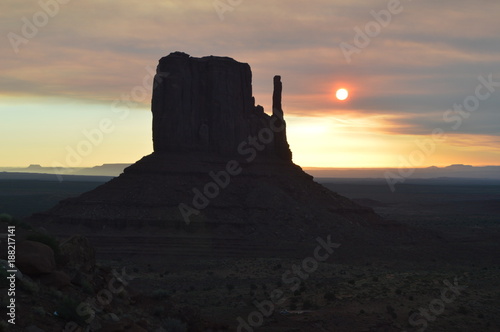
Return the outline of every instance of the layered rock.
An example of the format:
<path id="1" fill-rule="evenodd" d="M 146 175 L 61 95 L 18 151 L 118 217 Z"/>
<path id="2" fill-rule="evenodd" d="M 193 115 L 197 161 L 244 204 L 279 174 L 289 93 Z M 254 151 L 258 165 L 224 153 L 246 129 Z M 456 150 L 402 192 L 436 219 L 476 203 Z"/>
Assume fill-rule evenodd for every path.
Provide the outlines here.
<path id="1" fill-rule="evenodd" d="M 210 152 L 228 156 L 237 155 L 240 144 L 252 136 L 256 137 L 261 129 L 272 127 L 271 117 L 263 112 L 263 108 L 255 105 L 255 100 L 252 95 L 252 73 L 248 64 L 238 62 L 230 58 L 212 56 L 200 58 L 195 58 L 183 53 L 175 52 L 161 59 L 157 68 L 152 101 L 154 151 L 159 153 L 170 152 Z M 271 146 L 262 153 L 266 155 L 276 155 L 291 161 L 291 155 L 286 142 L 286 133 L 281 106 L 281 84 L 277 75 L 273 100 L 276 104 L 273 108 L 273 116 L 281 129 L 278 134 L 280 142 L 276 141 L 276 146 Z"/>
<path id="2" fill-rule="evenodd" d="M 17 252 L 16 263 L 22 273 L 32 276 L 36 276 L 51 273 L 56 267 L 54 252 L 50 247 L 42 243 L 27 240 L 17 244 Z"/>

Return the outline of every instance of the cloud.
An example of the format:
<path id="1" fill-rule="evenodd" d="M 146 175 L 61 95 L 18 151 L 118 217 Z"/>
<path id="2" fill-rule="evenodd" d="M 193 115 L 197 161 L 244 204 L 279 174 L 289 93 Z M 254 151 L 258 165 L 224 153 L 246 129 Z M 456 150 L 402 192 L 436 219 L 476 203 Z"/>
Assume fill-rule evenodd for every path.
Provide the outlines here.
<path id="1" fill-rule="evenodd" d="M 14 96 L 51 96 L 70 97 L 81 101 L 111 102 L 143 81 L 148 66 L 154 67 L 160 57 L 178 49 L 194 56 L 213 55 L 229 56 L 251 64 L 254 72 L 254 91 L 258 102 L 269 110 L 273 75 L 282 74 L 284 84 L 286 114 L 297 116 L 328 116 L 340 114 L 358 119 L 385 116 L 384 127 L 387 133 L 424 135 L 437 126 L 443 125 L 442 113 L 473 92 L 479 75 L 493 74 L 500 81 L 500 21 L 497 17 L 500 3 L 488 1 L 447 0 L 438 2 L 422 1 L 403 2 L 403 12 L 392 17 L 391 23 L 372 39 L 370 45 L 354 55 L 351 63 L 347 64 L 339 47 L 340 42 L 354 43 L 355 27 L 364 28 L 365 24 L 374 19 L 370 12 L 387 9 L 387 1 L 316 1 L 280 0 L 266 3 L 246 1 L 224 14 L 224 21 L 220 20 L 211 1 L 158 0 L 143 2 L 124 0 L 117 3 L 100 0 L 72 1 L 60 7 L 60 11 L 27 45 L 22 45 L 19 54 L 12 52 L 7 38 L 2 39 L 0 94 Z M 481 108 L 457 132 L 472 134 L 498 135 L 500 128 L 498 117 L 499 93 L 481 105 Z M 5 36 L 10 32 L 21 33 L 22 17 L 31 18 L 40 8 L 38 1 L 3 0 L 0 6 L 1 34 Z M 341 104 L 331 98 L 332 91 L 341 84 L 351 88 L 351 101 Z M 142 106 L 148 109 L 149 97 Z"/>

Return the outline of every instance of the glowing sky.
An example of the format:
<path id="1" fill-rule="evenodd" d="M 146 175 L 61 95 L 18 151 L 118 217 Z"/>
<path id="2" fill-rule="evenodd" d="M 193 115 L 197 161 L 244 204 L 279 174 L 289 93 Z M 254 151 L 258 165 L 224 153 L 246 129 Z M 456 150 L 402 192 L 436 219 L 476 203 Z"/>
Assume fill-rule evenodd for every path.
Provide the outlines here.
<path id="1" fill-rule="evenodd" d="M 253 72 L 253 89 L 257 102 L 270 112 L 273 75 L 281 74 L 284 86 L 283 104 L 288 127 L 288 136 L 295 162 L 302 166 L 331 167 L 383 167 L 398 166 L 405 160 L 413 160 L 413 166 L 442 166 L 457 163 L 477 165 L 499 165 L 500 161 L 500 46 L 500 2 L 457 0 L 429 1 L 286 0 L 264 1 L 234 0 L 153 0 L 147 1 L 3 0 L 0 4 L 0 136 L 1 166 L 27 166 L 32 163 L 47 166 L 92 166 L 105 163 L 131 163 L 152 152 L 150 103 L 151 93 L 151 74 L 160 58 L 174 51 L 182 51 L 194 56 L 216 55 L 229 56 L 251 65 Z M 349 99 L 341 102 L 334 97 L 339 88 L 349 89 Z M 445 136 L 431 143 L 432 132 L 440 129 Z M 466 103 L 471 111 L 453 106 Z M 494 82 L 483 87 L 480 78 Z"/>

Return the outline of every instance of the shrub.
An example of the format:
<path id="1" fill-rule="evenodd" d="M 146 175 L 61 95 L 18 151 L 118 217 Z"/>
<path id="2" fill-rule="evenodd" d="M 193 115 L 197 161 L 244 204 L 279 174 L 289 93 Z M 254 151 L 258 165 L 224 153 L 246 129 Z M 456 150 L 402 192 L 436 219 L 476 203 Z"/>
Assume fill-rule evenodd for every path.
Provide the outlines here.
<path id="1" fill-rule="evenodd" d="M 71 321 L 76 323 L 79 325 L 83 326 L 86 324 L 85 321 L 87 317 L 79 315 L 77 312 L 77 308 L 80 304 L 80 302 L 73 298 L 68 297 L 64 297 L 60 303 L 56 307 L 57 316 L 67 321 Z"/>
<path id="2" fill-rule="evenodd" d="M 32 228 L 33 227 L 29 224 L 25 222 L 19 221 L 18 219 L 14 218 L 10 215 L 5 213 L 1 213 L 3 214 L 0 214 L 0 222 L 4 222 L 12 226 L 16 226 L 16 228 L 22 228 L 27 230 L 31 230 Z"/>
<path id="3" fill-rule="evenodd" d="M 4 222 L 10 224 L 14 221 L 13 220 L 12 216 L 6 213 L 2 213 L 1 215 L 0 213 L 0 222 Z"/>
<path id="4" fill-rule="evenodd" d="M 34 281 L 32 281 L 26 278 L 23 278 L 19 284 L 20 288 L 31 294 L 36 294 L 40 291 L 40 287 L 38 283 Z"/>
<path id="5" fill-rule="evenodd" d="M 82 285 L 81 285 L 84 292 L 90 295 L 93 295 L 94 293 L 94 288 L 91 283 L 87 280 L 83 280 L 85 281 L 82 281 Z"/>
<path id="6" fill-rule="evenodd" d="M 45 309 L 43 307 L 39 306 L 35 307 L 32 307 L 31 311 L 36 314 L 43 317 L 44 316 L 46 315 Z"/>
<path id="7" fill-rule="evenodd" d="M 26 239 L 28 240 L 37 242 L 42 243 L 50 247 L 54 252 L 56 256 L 60 254 L 59 241 L 54 237 L 50 235 L 41 233 L 36 233 L 28 235 Z"/>

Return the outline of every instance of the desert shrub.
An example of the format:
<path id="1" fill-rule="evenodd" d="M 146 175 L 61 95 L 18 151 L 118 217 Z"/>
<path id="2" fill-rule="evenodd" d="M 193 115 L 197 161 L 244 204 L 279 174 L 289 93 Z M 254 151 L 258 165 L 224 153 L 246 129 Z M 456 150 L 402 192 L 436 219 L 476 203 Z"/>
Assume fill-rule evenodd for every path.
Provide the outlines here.
<path id="1" fill-rule="evenodd" d="M 43 317 L 44 315 L 45 317 L 46 313 L 43 307 L 39 306 L 35 306 L 37 307 L 32 307 L 31 311 L 35 314 L 36 314 Z"/>
<path id="2" fill-rule="evenodd" d="M 42 243 L 50 247 L 54 252 L 56 256 L 60 254 L 59 241 L 54 237 L 50 235 L 41 233 L 36 233 L 28 235 L 26 239 L 28 240 L 37 242 Z"/>
<path id="3" fill-rule="evenodd" d="M 16 226 L 16 228 L 21 228 L 29 230 L 33 229 L 31 228 L 33 227 L 29 224 L 25 222 L 23 222 L 17 219 L 12 217 L 11 215 L 5 213 L 1 213 L 3 214 L 0 214 L 0 222 L 4 222 L 11 226 Z"/>
<path id="4" fill-rule="evenodd" d="M 4 213 L 1 213 L 0 216 L 0 222 L 4 222 L 10 224 L 13 220 L 12 216 L 8 214 Z"/>
<path id="5" fill-rule="evenodd" d="M 39 293 L 40 289 L 40 287 L 38 283 L 29 279 L 25 278 L 23 278 L 20 283 L 20 288 L 31 294 L 35 294 Z"/>
<path id="6" fill-rule="evenodd" d="M 177 319 L 173 318 L 168 318 L 163 321 L 163 328 L 168 332 L 186 332 L 187 330 L 187 325 L 181 321 Z"/>
<path id="7" fill-rule="evenodd" d="M 87 280 L 83 280 L 82 283 L 81 287 L 85 293 L 90 295 L 94 294 L 94 288 L 91 283 Z"/>
<path id="8" fill-rule="evenodd" d="M 56 263 L 61 264 L 63 263 L 63 258 L 61 254 L 59 245 L 60 245 L 59 241 L 53 236 L 48 234 L 39 233 L 35 233 L 27 236 L 27 240 L 33 241 L 37 242 L 42 243 L 48 246 L 54 251 L 54 255 Z"/>
<path id="9" fill-rule="evenodd" d="M 56 307 L 57 316 L 67 321 L 71 321 L 76 323 L 79 325 L 84 326 L 85 324 L 86 316 L 82 316 L 77 313 L 77 307 L 81 304 L 78 300 L 68 297 L 64 297 L 61 302 L 60 301 Z"/>

